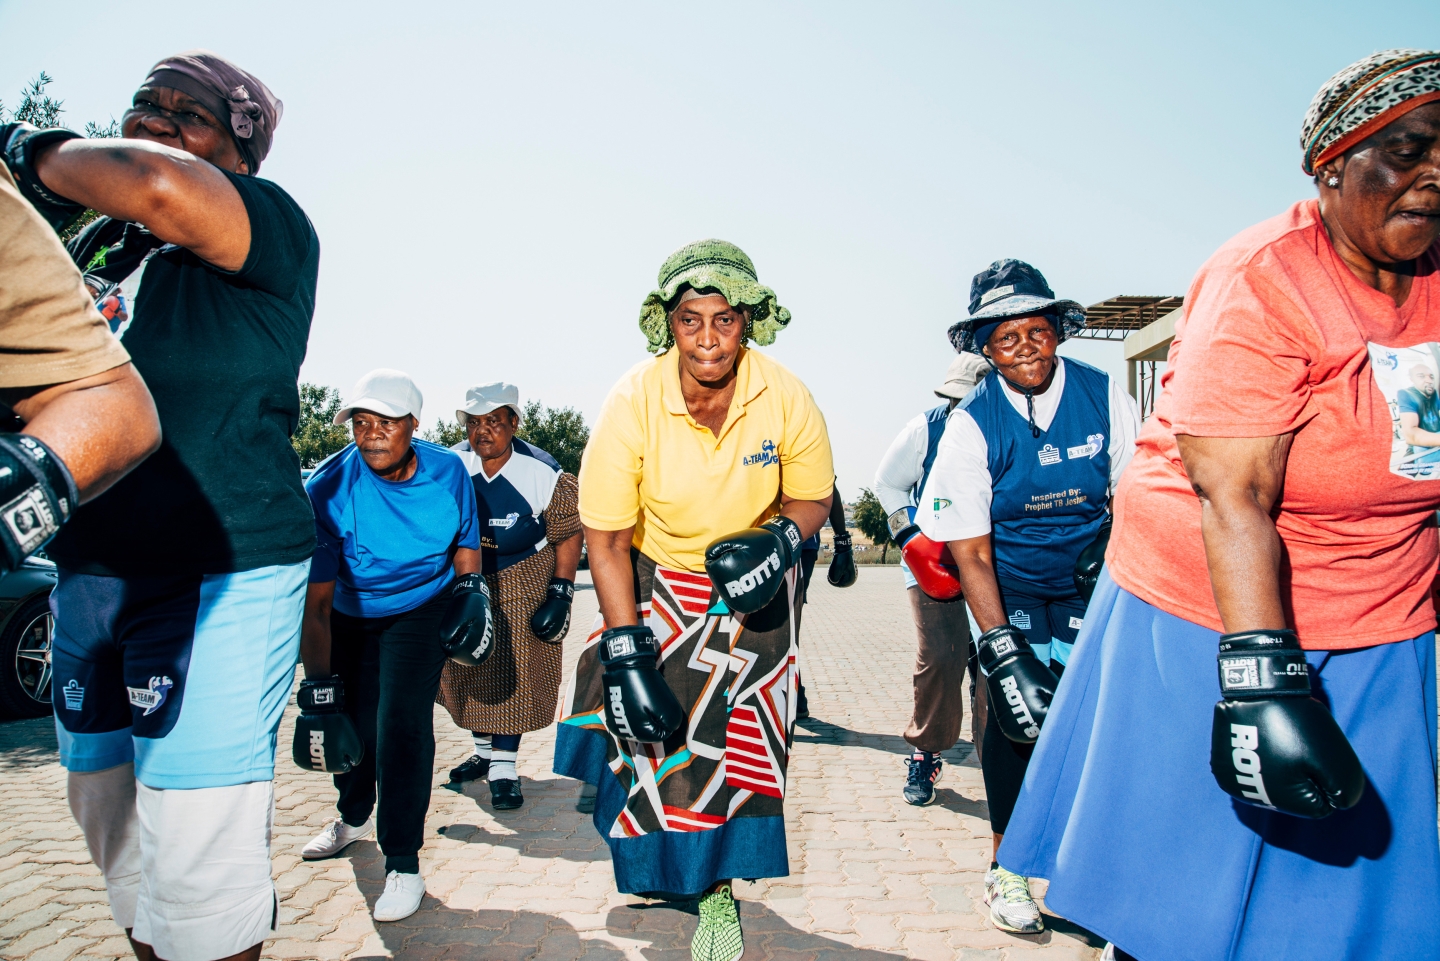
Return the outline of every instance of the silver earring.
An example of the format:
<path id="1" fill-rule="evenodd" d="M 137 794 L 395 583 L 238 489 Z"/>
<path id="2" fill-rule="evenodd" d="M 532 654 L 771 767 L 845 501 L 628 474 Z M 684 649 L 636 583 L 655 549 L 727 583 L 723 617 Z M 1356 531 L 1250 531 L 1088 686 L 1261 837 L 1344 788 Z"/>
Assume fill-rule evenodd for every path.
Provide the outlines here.
<path id="1" fill-rule="evenodd" d="M 1331 188 L 1336 188 L 1340 185 L 1340 181 L 1338 177 L 1331 175 L 1326 182 L 1327 186 Z"/>

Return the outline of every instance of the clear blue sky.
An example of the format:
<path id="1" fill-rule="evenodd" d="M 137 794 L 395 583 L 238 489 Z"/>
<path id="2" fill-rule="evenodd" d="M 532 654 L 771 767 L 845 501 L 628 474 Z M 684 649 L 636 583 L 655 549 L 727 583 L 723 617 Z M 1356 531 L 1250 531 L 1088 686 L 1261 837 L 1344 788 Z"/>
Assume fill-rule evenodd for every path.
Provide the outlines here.
<path id="1" fill-rule="evenodd" d="M 425 425 L 454 410 L 469 384 L 505 378 L 546 403 L 577 406 L 592 420 L 609 386 L 645 353 L 635 318 L 664 256 L 687 241 L 715 235 L 742 245 L 795 318 L 770 352 L 805 379 L 827 416 L 846 497 L 871 481 L 878 458 L 906 419 L 929 406 L 951 353 L 943 331 L 964 314 L 970 276 L 1000 256 L 1034 262 L 1061 295 L 1089 303 L 1117 294 L 1182 294 L 1196 268 L 1227 237 L 1314 192 L 1299 170 L 1299 121 L 1316 88 L 1337 69 L 1380 48 L 1440 46 L 1440 3 L 1428 0 L 1357 4 L 577 3 L 66 2 L 0 0 L 0 95 L 11 106 L 22 83 L 47 70 L 74 126 L 119 115 L 155 59 L 197 45 L 223 53 L 255 72 L 286 102 L 285 116 L 262 174 L 284 185 L 311 215 L 323 243 L 319 302 L 303 377 L 347 389 L 364 370 L 383 365 L 409 370 L 426 393 Z M 1124 376 L 1118 347 L 1085 347 L 1080 355 Z"/>

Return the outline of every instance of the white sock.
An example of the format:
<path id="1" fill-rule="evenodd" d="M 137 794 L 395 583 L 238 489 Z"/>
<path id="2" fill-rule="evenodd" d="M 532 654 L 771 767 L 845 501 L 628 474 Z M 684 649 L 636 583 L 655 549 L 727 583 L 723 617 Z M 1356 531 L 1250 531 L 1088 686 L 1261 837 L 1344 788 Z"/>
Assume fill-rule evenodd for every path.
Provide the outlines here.
<path id="1" fill-rule="evenodd" d="M 472 734 L 475 753 L 485 760 L 490 760 L 492 756 L 492 739 L 490 734 L 480 735 Z"/>
<path id="2" fill-rule="evenodd" d="M 518 780 L 518 773 L 515 767 L 518 751 L 508 751 L 494 750 L 488 774 L 489 781 L 504 780 Z"/>

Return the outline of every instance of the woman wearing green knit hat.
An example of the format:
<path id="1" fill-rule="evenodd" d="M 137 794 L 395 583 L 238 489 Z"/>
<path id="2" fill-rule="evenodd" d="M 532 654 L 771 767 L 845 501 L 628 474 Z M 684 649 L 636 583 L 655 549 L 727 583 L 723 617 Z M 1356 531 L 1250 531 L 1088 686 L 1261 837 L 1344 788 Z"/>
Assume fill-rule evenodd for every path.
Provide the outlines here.
<path id="1" fill-rule="evenodd" d="M 834 473 L 825 421 L 804 383 L 752 345 L 768 346 L 791 319 L 742 250 L 721 240 L 706 240 L 686 246 L 667 259 L 641 309 L 640 326 L 654 355 L 624 374 L 608 396 L 588 446 L 580 474 L 580 509 L 601 614 L 562 702 L 555 771 L 599 786 L 593 821 L 610 846 L 620 891 L 665 898 L 698 898 L 700 919 L 691 947 L 695 961 L 736 961 L 744 950 L 730 879 L 787 876 L 783 799 L 795 706 L 800 544 L 822 526 L 829 512 Z"/>

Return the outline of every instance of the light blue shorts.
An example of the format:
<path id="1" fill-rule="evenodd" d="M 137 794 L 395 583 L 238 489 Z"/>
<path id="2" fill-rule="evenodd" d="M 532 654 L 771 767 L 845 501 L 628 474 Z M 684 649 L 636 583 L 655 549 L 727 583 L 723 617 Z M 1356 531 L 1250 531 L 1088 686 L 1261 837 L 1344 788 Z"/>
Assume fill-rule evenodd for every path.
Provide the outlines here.
<path id="1" fill-rule="evenodd" d="M 55 618 L 52 687 L 62 765 L 72 772 L 101 771 L 133 760 L 138 781 L 155 789 L 209 788 L 273 779 L 278 726 L 292 688 L 309 570 L 309 561 L 227 574 L 122 578 L 61 571 L 50 602 Z"/>

